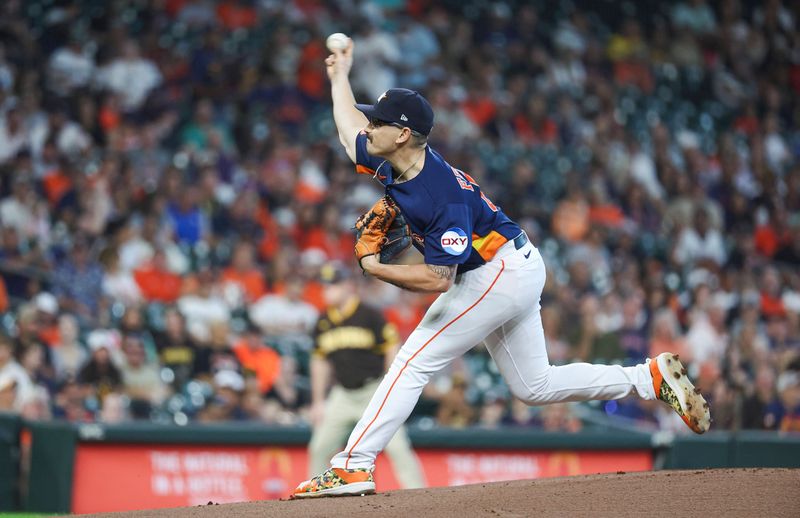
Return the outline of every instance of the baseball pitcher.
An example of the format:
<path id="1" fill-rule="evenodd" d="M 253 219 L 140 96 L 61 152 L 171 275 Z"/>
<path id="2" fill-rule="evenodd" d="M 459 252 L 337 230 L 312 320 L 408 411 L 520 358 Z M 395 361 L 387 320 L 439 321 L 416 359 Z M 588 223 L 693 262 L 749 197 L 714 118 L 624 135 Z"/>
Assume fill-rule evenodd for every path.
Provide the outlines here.
<path id="1" fill-rule="evenodd" d="M 672 407 L 695 433 L 705 433 L 711 421 L 708 406 L 698 389 L 694 388 L 677 356 L 666 352 L 642 364 L 630 367 L 577 363 L 564 366 L 549 365 L 540 313 L 540 298 L 545 282 L 545 266 L 541 255 L 522 230 L 497 207 L 467 173 L 451 165 L 426 143 L 435 119 L 429 102 L 416 91 L 395 88 L 381 95 L 374 105 L 356 104 L 348 77 L 353 61 L 353 41 L 343 49 L 337 49 L 325 60 L 332 87 L 334 118 L 341 142 L 358 172 L 377 178 L 385 187 L 385 197 L 357 222 L 356 256 L 365 273 L 409 290 L 441 292 L 396 356 L 351 435 L 345 449 L 331 459 L 331 468 L 296 487 L 293 498 L 374 493 L 374 459 L 408 418 L 430 376 L 482 341 L 492 356 L 514 396 L 530 405 L 575 401 L 620 399 L 634 393 L 647 400 L 660 399 Z M 411 242 L 424 255 L 424 264 L 404 265 L 385 261 L 380 252 L 397 214 L 402 214 L 411 236 Z"/>

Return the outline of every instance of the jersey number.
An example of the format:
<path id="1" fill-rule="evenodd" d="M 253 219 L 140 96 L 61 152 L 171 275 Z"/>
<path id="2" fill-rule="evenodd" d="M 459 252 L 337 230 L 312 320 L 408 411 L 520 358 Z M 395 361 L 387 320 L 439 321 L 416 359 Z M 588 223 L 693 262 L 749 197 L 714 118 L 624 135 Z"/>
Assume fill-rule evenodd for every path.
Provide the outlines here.
<path id="1" fill-rule="evenodd" d="M 465 190 L 474 191 L 473 186 L 479 186 L 470 175 L 460 170 L 456 169 L 451 166 L 451 168 L 461 188 Z M 493 212 L 497 212 L 497 208 L 482 191 L 480 193 L 481 198 Z"/>

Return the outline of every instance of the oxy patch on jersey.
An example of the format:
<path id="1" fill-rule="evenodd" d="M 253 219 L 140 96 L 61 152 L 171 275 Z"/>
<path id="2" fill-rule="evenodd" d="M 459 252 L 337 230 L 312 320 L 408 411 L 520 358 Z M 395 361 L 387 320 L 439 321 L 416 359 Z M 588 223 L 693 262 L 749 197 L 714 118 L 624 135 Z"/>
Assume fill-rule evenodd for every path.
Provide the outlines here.
<path id="1" fill-rule="evenodd" d="M 468 236 L 463 230 L 457 227 L 452 227 L 445 232 L 440 239 L 440 243 L 442 247 L 448 254 L 456 256 L 461 255 L 466 249 L 468 245 Z"/>

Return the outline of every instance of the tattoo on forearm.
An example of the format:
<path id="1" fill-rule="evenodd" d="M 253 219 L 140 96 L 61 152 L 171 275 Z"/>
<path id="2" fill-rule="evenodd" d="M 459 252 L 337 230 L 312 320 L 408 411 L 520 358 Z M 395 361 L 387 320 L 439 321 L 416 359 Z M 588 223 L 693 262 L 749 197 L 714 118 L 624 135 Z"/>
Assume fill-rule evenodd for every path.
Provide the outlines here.
<path id="1" fill-rule="evenodd" d="M 442 266 L 438 265 L 433 265 L 427 264 L 426 266 L 432 271 L 440 278 L 445 279 L 452 279 L 455 274 L 456 269 L 455 265 Z"/>

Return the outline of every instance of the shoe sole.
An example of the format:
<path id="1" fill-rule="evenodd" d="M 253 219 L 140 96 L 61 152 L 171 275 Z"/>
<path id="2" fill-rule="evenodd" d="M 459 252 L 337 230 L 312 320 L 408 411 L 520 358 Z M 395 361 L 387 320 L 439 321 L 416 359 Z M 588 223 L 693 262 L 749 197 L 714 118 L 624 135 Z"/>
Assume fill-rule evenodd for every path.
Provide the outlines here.
<path id="1" fill-rule="evenodd" d="M 292 498 L 310 498 L 332 496 L 360 496 L 375 493 L 375 482 L 355 482 L 332 488 L 323 490 L 304 493 L 299 493 L 292 495 Z"/>
<path id="2" fill-rule="evenodd" d="M 667 353 L 662 353 L 656 357 L 657 366 L 667 384 L 676 396 L 683 412 L 683 420 L 695 433 L 702 434 L 709 429 L 711 420 L 709 406 L 699 390 L 692 383 L 686 374 L 686 369 L 680 361 L 678 355 Z"/>

